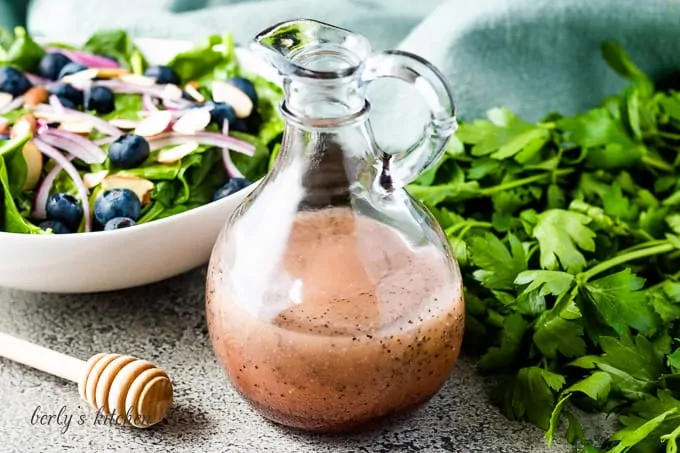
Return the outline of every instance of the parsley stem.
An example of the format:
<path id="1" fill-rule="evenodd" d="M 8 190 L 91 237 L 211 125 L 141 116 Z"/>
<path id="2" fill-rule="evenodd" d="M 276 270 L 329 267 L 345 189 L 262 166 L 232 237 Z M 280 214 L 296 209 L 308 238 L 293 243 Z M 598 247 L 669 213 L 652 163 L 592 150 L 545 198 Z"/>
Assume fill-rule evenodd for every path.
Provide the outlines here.
<path id="1" fill-rule="evenodd" d="M 654 158 L 648 155 L 642 156 L 642 162 L 649 166 L 663 171 L 670 172 L 674 171 L 674 167 L 666 162 L 662 160 Z"/>
<path id="2" fill-rule="evenodd" d="M 680 134 L 669 133 L 660 131 L 659 131 L 654 134 L 660 137 L 667 138 L 675 140 L 680 140 Z"/>
<path id="3" fill-rule="evenodd" d="M 637 244 L 633 246 L 626 249 L 620 251 L 619 254 L 623 255 L 634 251 L 659 245 L 667 244 L 669 241 L 662 239 L 653 240 Z"/>
<path id="4" fill-rule="evenodd" d="M 668 241 L 664 241 L 664 243 L 655 246 L 642 249 L 618 255 L 608 260 L 602 262 L 583 272 L 579 276 L 579 280 L 584 283 L 596 275 L 627 262 L 650 256 L 662 254 L 675 250 L 675 246 Z"/>
<path id="5" fill-rule="evenodd" d="M 473 220 L 466 220 L 450 227 L 445 230 L 445 235 L 450 236 L 460 230 L 465 231 L 458 236 L 462 236 L 471 228 L 477 227 L 482 228 L 490 228 L 493 226 L 492 223 Z"/>
<path id="6" fill-rule="evenodd" d="M 669 443 L 669 447 L 674 446 L 672 447 L 677 447 L 677 443 L 675 439 L 680 437 L 680 423 L 674 430 L 674 431 L 668 434 L 663 435 L 660 439 L 663 441 L 668 441 Z M 667 451 L 671 452 L 676 450 L 668 449 Z"/>
<path id="7" fill-rule="evenodd" d="M 541 174 L 528 177 L 485 188 L 480 189 L 475 192 L 478 194 L 484 196 L 492 195 L 496 193 L 501 192 L 526 185 L 545 180 L 550 180 L 551 177 L 563 176 L 574 172 L 574 169 L 568 168 L 570 169 L 563 169 L 548 173 Z"/>

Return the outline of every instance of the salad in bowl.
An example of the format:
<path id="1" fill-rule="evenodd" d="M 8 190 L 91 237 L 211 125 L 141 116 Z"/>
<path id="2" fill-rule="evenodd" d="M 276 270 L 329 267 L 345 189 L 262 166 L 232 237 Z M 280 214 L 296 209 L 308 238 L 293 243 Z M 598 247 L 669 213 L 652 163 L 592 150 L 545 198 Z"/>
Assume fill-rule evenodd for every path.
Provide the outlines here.
<path id="1" fill-rule="evenodd" d="M 216 236 L 231 212 L 269 169 L 277 153 L 284 123 L 277 108 L 283 95 L 275 74 L 245 48 L 235 46 L 230 34 L 210 36 L 198 43 L 132 38 L 123 30 L 104 30 L 79 45 L 37 42 L 20 27 L 12 32 L 0 29 L 0 286 L 52 292 L 82 292 L 112 290 L 149 283 L 182 273 L 207 262 Z"/>

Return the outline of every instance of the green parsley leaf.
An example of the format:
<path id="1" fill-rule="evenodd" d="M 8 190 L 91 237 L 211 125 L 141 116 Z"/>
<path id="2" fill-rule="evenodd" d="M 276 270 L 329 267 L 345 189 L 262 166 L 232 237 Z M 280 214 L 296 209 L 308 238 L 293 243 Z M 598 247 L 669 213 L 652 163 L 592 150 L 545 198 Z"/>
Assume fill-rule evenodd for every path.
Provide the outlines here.
<path id="1" fill-rule="evenodd" d="M 653 418 L 634 429 L 627 429 L 625 428 L 619 431 L 612 436 L 612 440 L 619 441 L 619 443 L 613 448 L 606 453 L 623 453 L 644 440 L 668 418 L 675 415 L 679 412 L 678 408 L 673 408 Z"/>
<path id="2" fill-rule="evenodd" d="M 620 122 L 610 114 L 610 112 L 603 108 L 599 108 L 575 117 L 567 118 L 562 119 L 558 124 L 570 141 L 585 148 L 596 148 L 616 145 L 625 149 L 634 148 L 636 145 L 630 138 Z M 623 160 L 625 153 L 620 153 Z"/>
<path id="3" fill-rule="evenodd" d="M 499 347 L 491 347 L 480 359 L 477 364 L 478 368 L 483 371 L 490 371 L 505 368 L 512 364 L 517 356 L 523 343 L 524 336 L 528 329 L 528 323 L 519 313 L 513 313 L 504 319 L 502 332 Z"/>
<path id="4" fill-rule="evenodd" d="M 553 439 L 564 404 L 567 402 L 571 395 L 566 395 L 559 400 L 552 412 L 550 416 L 549 422 L 549 426 L 544 437 L 548 442 L 548 447 L 552 446 Z"/>
<path id="5" fill-rule="evenodd" d="M 522 245 L 514 235 L 508 235 L 509 250 L 494 234 L 487 233 L 483 236 L 477 236 L 470 239 L 469 249 L 472 261 L 479 269 L 474 272 L 474 277 L 489 289 L 514 289 L 514 281 L 518 274 L 526 269 L 526 256 Z"/>
<path id="6" fill-rule="evenodd" d="M 536 153 L 549 139 L 549 131 L 543 128 L 535 126 L 522 120 L 507 109 L 493 109 L 486 113 L 490 121 L 478 120 L 472 123 L 460 125 L 457 135 L 463 143 L 474 144 L 471 152 L 473 156 L 481 156 L 490 155 L 492 159 L 502 160 L 512 157 L 530 145 L 533 150 L 532 155 Z M 526 162 L 533 156 L 525 154 L 521 158 Z"/>
<path id="7" fill-rule="evenodd" d="M 549 358 L 554 358 L 558 352 L 569 358 L 576 357 L 585 354 L 586 348 L 586 344 L 583 338 L 583 327 L 579 321 L 567 320 L 559 317 L 553 317 L 543 322 L 539 319 L 536 324 L 536 331 L 533 337 L 533 341 L 543 354 Z"/>
<path id="8" fill-rule="evenodd" d="M 632 210 L 630 201 L 623 193 L 621 187 L 618 183 L 614 183 L 608 188 L 603 197 L 604 212 L 610 216 L 626 219 L 636 218 L 638 214 L 637 212 L 637 206 Z"/>
<path id="9" fill-rule="evenodd" d="M 648 304 L 646 294 L 641 290 L 644 284 L 644 279 L 637 277 L 627 268 L 617 273 L 586 283 L 581 289 L 581 293 L 586 301 L 592 304 L 607 324 L 620 334 L 627 334 L 629 326 L 644 333 L 653 332 L 657 326 L 657 318 Z"/>
<path id="10" fill-rule="evenodd" d="M 593 400 L 601 401 L 607 398 L 611 389 L 612 381 L 611 375 L 602 371 L 597 371 L 592 374 L 570 386 L 565 392 L 566 393 L 580 392 L 585 394 Z"/>
<path id="11" fill-rule="evenodd" d="M 647 293 L 648 303 L 654 310 L 661 319 L 663 323 L 670 323 L 679 319 L 680 319 L 680 301 L 672 300 L 662 288 L 658 288 L 654 290 L 648 290 Z M 664 282 L 669 283 L 680 286 L 678 283 Z"/>
<path id="12" fill-rule="evenodd" d="M 594 237 L 595 233 L 585 226 L 592 220 L 588 217 L 578 213 L 557 209 L 551 209 L 540 214 L 536 225 L 533 231 L 533 236 L 538 240 L 540 248 L 540 260 L 542 268 L 553 270 L 561 267 L 572 274 L 581 271 L 586 263 L 584 256 L 577 248 L 587 251 L 594 251 L 595 247 Z"/>
<path id="13" fill-rule="evenodd" d="M 674 374 L 680 374 L 680 348 L 677 348 L 672 354 L 668 355 L 668 366 L 672 368 Z"/>
<path id="14" fill-rule="evenodd" d="M 555 392 L 559 392 L 563 387 L 565 383 L 564 377 L 538 367 L 526 367 L 519 370 L 513 382 L 507 386 L 503 396 L 503 412 L 512 419 L 521 420 L 527 420 L 544 429 L 549 429 L 552 410 L 555 403 Z"/>
<path id="15" fill-rule="evenodd" d="M 534 270 L 520 272 L 516 277 L 514 283 L 518 285 L 528 285 L 523 292 L 530 292 L 537 291 L 542 295 L 547 295 L 551 294 L 557 296 L 561 295 L 567 291 L 574 279 L 574 275 L 559 271 Z"/>
<path id="16" fill-rule="evenodd" d="M 657 355 L 651 342 L 642 335 L 637 335 L 634 340 L 628 336 L 624 336 L 620 339 L 609 337 L 604 337 L 600 338 L 600 343 L 605 354 L 606 362 L 618 369 L 626 372 L 635 378 L 650 381 L 657 380 L 662 371 L 663 364 Z"/>
<path id="17" fill-rule="evenodd" d="M 609 66 L 618 74 L 634 83 L 645 97 L 649 97 L 653 91 L 654 85 L 650 78 L 635 65 L 623 47 L 619 44 L 611 42 L 604 42 L 601 47 L 602 55 Z"/>

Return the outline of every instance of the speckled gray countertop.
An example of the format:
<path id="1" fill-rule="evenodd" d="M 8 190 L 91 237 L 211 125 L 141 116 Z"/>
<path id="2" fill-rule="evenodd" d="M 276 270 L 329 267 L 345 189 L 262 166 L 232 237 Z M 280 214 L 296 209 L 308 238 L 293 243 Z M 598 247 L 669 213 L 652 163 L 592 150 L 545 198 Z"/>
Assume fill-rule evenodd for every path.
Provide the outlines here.
<path id="1" fill-rule="evenodd" d="M 165 282 L 121 292 L 93 295 L 48 295 L 0 289 L 0 330 L 84 360 L 99 352 L 119 352 L 150 360 L 167 370 L 175 384 L 175 403 L 165 421 L 145 431 L 94 424 L 94 412 L 79 399 L 76 385 L 4 359 L 0 359 L 0 452 L 128 452 L 147 451 L 197 452 L 289 452 L 293 453 L 358 452 L 444 452 L 563 453 L 571 450 L 559 444 L 547 449 L 540 430 L 528 425 L 507 421 L 487 400 L 488 385 L 474 371 L 471 361 L 462 359 L 448 383 L 430 403 L 418 412 L 388 427 L 356 435 L 317 436 L 291 432 L 266 421 L 253 412 L 229 385 L 212 352 L 206 329 L 203 298 L 205 271 L 201 269 Z M 71 426 L 31 424 L 33 414 L 56 414 L 64 406 L 63 414 L 73 414 Z M 76 423 L 82 414 L 84 424 Z"/>

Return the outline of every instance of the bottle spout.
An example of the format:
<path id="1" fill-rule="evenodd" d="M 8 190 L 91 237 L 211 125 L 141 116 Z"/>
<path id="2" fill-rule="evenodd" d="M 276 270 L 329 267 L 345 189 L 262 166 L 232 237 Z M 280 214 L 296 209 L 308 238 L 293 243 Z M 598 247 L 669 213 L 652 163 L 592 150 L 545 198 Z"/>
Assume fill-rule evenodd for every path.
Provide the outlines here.
<path id="1" fill-rule="evenodd" d="M 337 79 L 351 76 L 360 71 L 371 52 L 371 45 L 365 37 L 342 28 L 311 19 L 300 19 L 278 23 L 260 32 L 251 44 L 251 49 L 275 68 L 285 78 Z"/>

